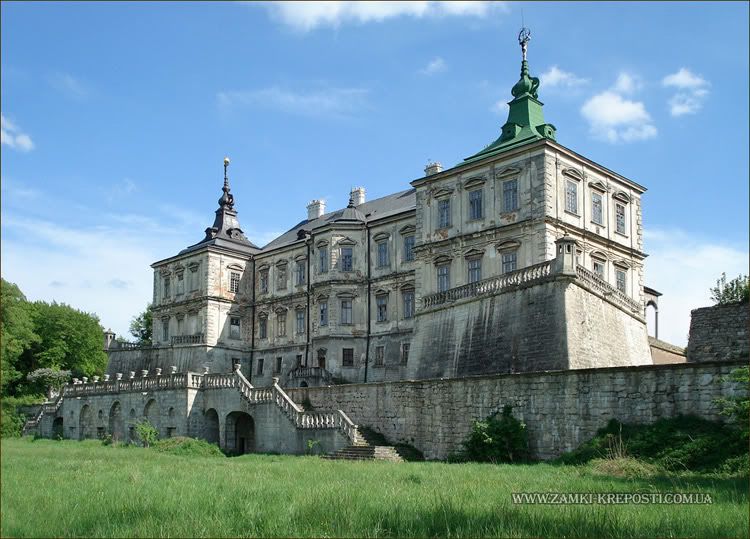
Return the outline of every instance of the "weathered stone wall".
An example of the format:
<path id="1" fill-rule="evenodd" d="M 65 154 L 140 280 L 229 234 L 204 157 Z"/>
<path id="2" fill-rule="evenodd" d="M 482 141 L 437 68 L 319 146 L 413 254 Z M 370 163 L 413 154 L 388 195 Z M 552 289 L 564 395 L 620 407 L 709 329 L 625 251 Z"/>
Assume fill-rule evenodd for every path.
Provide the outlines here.
<path id="1" fill-rule="evenodd" d="M 147 348 L 123 349 L 111 349 L 107 351 L 109 358 L 106 373 L 113 376 L 117 373 L 122 373 L 126 379 L 129 372 L 134 371 L 140 378 L 143 368 L 153 374 L 156 368 L 161 368 L 165 374 L 170 371 L 171 366 L 177 366 L 177 372 L 202 372 L 207 365 L 211 373 L 231 372 L 233 359 L 241 361 L 245 354 L 240 350 L 214 346 L 198 345 L 185 345 L 176 347 L 166 346 Z"/>
<path id="2" fill-rule="evenodd" d="M 737 385 L 721 378 L 742 363 L 705 363 L 593 369 L 538 373 L 526 373 L 452 379 L 373 383 L 287 390 L 290 397 L 299 403 L 306 398 L 318 409 L 343 409 L 356 424 L 373 428 L 394 442 L 408 442 L 421 450 L 429 459 L 441 459 L 458 450 L 468 434 L 473 420 L 482 419 L 509 404 L 513 406 L 513 415 L 527 424 L 533 454 L 540 458 L 549 458 L 576 447 L 591 437 L 612 418 L 631 423 L 650 423 L 662 418 L 685 414 L 694 414 L 713 421 L 719 418 L 713 399 L 738 394 Z"/>
<path id="3" fill-rule="evenodd" d="M 748 324 L 750 324 L 750 303 L 735 303 L 726 305 L 719 305 L 692 310 L 687 356 L 689 362 L 723 361 L 743 360 L 747 362 L 750 357 L 750 345 Z"/>
<path id="4" fill-rule="evenodd" d="M 652 359 L 654 364 L 659 364 L 682 363 L 686 362 L 685 349 L 676 346 L 665 342 L 650 336 L 648 337 Z"/>

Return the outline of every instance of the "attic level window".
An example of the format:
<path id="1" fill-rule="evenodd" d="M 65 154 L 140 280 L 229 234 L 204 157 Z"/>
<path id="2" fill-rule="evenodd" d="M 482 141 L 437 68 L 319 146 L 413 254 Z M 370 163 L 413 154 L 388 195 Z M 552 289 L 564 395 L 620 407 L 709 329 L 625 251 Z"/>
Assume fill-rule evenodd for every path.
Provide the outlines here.
<path id="1" fill-rule="evenodd" d="M 451 227 L 451 210 L 450 199 L 446 198 L 438 200 L 438 228 L 442 229 Z"/>
<path id="2" fill-rule="evenodd" d="M 196 291 L 199 289 L 198 270 L 198 265 L 194 265 L 196 266 L 190 267 L 189 282 L 189 287 L 190 291 Z"/>
<path id="3" fill-rule="evenodd" d="M 269 278 L 269 274 L 268 270 L 262 270 L 259 275 L 259 290 L 261 294 L 268 292 Z"/>
<path id="4" fill-rule="evenodd" d="M 328 326 L 328 303 L 329 302 L 325 301 L 320 303 L 319 308 L 319 322 L 320 326 Z"/>
<path id="5" fill-rule="evenodd" d="M 576 181 L 567 180 L 565 190 L 565 211 L 578 215 L 578 185 Z"/>
<path id="6" fill-rule="evenodd" d="M 170 286 L 170 277 L 166 276 L 163 281 L 163 285 L 164 295 L 165 298 L 169 298 L 171 293 Z"/>
<path id="7" fill-rule="evenodd" d="M 414 235 L 409 235 L 404 237 L 404 261 L 409 262 L 414 260 L 414 251 L 415 239 Z"/>
<path id="8" fill-rule="evenodd" d="M 240 273 L 234 271 L 230 273 L 230 292 L 235 293 L 239 293 L 240 281 Z"/>
<path id="9" fill-rule="evenodd" d="M 376 296 L 377 312 L 377 322 L 383 322 L 387 321 L 388 296 L 384 294 Z"/>
<path id="10" fill-rule="evenodd" d="M 281 266 L 277 266 L 277 288 L 280 290 L 285 290 L 287 286 L 286 268 L 285 264 Z"/>
<path id="11" fill-rule="evenodd" d="M 326 246 L 319 247 L 319 272 L 324 273 L 328 272 L 328 251 Z"/>
<path id="12" fill-rule="evenodd" d="M 388 243 L 386 239 L 381 241 L 377 242 L 377 263 L 378 267 L 385 267 L 389 265 L 389 256 Z"/>
<path id="13" fill-rule="evenodd" d="M 259 339 L 263 339 L 267 338 L 267 334 L 268 320 L 266 316 L 261 316 L 259 319 Z"/>
<path id="14" fill-rule="evenodd" d="M 518 210 L 518 180 L 514 179 L 503 182 L 503 211 L 508 212 Z"/>
<path id="15" fill-rule="evenodd" d="M 180 272 L 177 276 L 176 295 L 182 295 L 184 292 L 184 274 Z"/>
<path id="16" fill-rule="evenodd" d="M 277 315 L 277 336 L 282 337 L 286 336 L 286 312 L 278 312 Z"/>
<path id="17" fill-rule="evenodd" d="M 616 203 L 616 232 L 625 235 L 626 233 L 626 222 L 625 205 L 618 203 Z"/>
<path id="18" fill-rule="evenodd" d="M 304 285 L 306 281 L 306 260 L 301 260 L 296 262 L 296 271 L 295 269 L 296 277 L 296 286 Z"/>
<path id="19" fill-rule="evenodd" d="M 230 332 L 229 337 L 232 339 L 240 339 L 240 327 L 241 322 L 239 317 L 230 317 Z"/>
<path id="20" fill-rule="evenodd" d="M 603 225 L 603 211 L 602 196 L 598 193 L 592 193 L 592 221 L 596 224 Z"/>
<path id="21" fill-rule="evenodd" d="M 483 218 L 483 192 L 480 188 L 469 192 L 469 200 L 470 220 L 478 220 Z"/>
<path id="22" fill-rule="evenodd" d="M 296 310 L 296 333 L 301 335 L 305 333 L 305 312 L 302 310 Z"/>
<path id="23" fill-rule="evenodd" d="M 345 272 L 349 272 L 353 271 L 353 249 L 350 247 L 341 247 L 341 271 Z"/>

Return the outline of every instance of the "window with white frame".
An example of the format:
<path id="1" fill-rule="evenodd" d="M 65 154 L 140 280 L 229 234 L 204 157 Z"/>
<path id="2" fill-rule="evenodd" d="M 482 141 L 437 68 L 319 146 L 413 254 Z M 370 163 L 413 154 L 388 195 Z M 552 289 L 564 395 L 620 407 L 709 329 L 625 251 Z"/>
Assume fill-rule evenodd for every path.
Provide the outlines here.
<path id="1" fill-rule="evenodd" d="M 263 294 L 268 292 L 269 284 L 269 272 L 268 268 L 260 271 L 259 276 L 259 293 Z"/>
<path id="2" fill-rule="evenodd" d="M 565 210 L 569 212 L 578 215 L 578 184 L 576 181 L 568 180 L 567 179 L 565 189 Z"/>
<path id="3" fill-rule="evenodd" d="M 374 365 L 377 366 L 383 366 L 384 364 L 384 353 L 385 347 L 383 346 L 376 346 L 375 351 L 375 358 Z"/>
<path id="4" fill-rule="evenodd" d="M 305 333 L 305 313 L 303 309 L 299 309 L 295 311 L 296 319 L 296 333 L 301 335 Z"/>
<path id="5" fill-rule="evenodd" d="M 295 273 L 296 275 L 296 286 L 304 285 L 306 281 L 306 260 L 297 260 L 296 263 Z"/>
<path id="6" fill-rule="evenodd" d="M 240 272 L 231 271 L 230 274 L 230 292 L 235 293 L 239 292 L 240 284 Z"/>
<path id="7" fill-rule="evenodd" d="M 482 279 L 481 264 L 481 258 L 477 257 L 468 260 L 468 283 L 474 283 L 479 281 Z"/>
<path id="8" fill-rule="evenodd" d="M 341 309 L 340 316 L 340 323 L 343 325 L 352 325 L 352 299 L 342 299 L 340 305 Z"/>
<path id="9" fill-rule="evenodd" d="M 388 297 L 386 294 L 381 294 L 376 296 L 377 318 L 377 322 L 383 322 L 387 321 L 387 317 Z"/>
<path id="10" fill-rule="evenodd" d="M 319 266 L 319 272 L 324 273 L 328 272 L 328 251 L 327 246 L 324 245 L 319 247 L 319 254 L 318 258 Z"/>
<path id="11" fill-rule="evenodd" d="M 387 239 L 377 241 L 377 267 L 385 267 L 389 265 L 389 254 L 388 243 Z"/>
<path id="12" fill-rule="evenodd" d="M 437 266 L 437 288 L 438 292 L 447 291 L 450 287 L 450 265 L 447 263 L 442 263 Z"/>
<path id="13" fill-rule="evenodd" d="M 603 202 L 602 195 L 593 191 L 592 196 L 592 221 L 596 224 L 603 225 Z"/>
<path id="14" fill-rule="evenodd" d="M 277 336 L 282 337 L 286 336 L 286 311 L 282 311 L 277 313 L 277 333 L 276 331 Z"/>
<path id="15" fill-rule="evenodd" d="M 616 268 L 616 289 L 623 293 L 627 295 L 627 270 L 620 268 Z"/>
<path id="16" fill-rule="evenodd" d="M 319 322 L 320 326 L 328 326 L 328 301 L 322 301 L 319 305 Z"/>
<path id="17" fill-rule="evenodd" d="M 595 274 L 602 279 L 605 279 L 605 261 L 601 259 L 596 258 L 592 258 L 592 268 Z"/>
<path id="18" fill-rule="evenodd" d="M 341 250 L 340 263 L 341 271 L 345 272 L 349 272 L 353 271 L 353 247 L 342 247 Z"/>
<path id="19" fill-rule="evenodd" d="M 451 206 L 449 198 L 443 198 L 438 200 L 438 229 L 449 228 L 451 225 Z"/>
<path id="20" fill-rule="evenodd" d="M 483 219 L 483 189 L 476 189 L 469 192 L 469 218 L 473 220 Z"/>
<path id="21" fill-rule="evenodd" d="M 259 338 L 262 339 L 266 339 L 267 337 L 268 320 L 267 316 L 263 315 L 262 314 L 259 318 Z"/>
<path id="22" fill-rule="evenodd" d="M 408 235 L 404 237 L 404 261 L 408 262 L 414 260 L 414 255 L 415 235 Z"/>
<path id="23" fill-rule="evenodd" d="M 502 273 L 507 273 L 515 271 L 517 268 L 517 251 L 507 251 L 502 253 L 501 258 L 502 269 Z"/>
<path id="24" fill-rule="evenodd" d="M 406 320 L 414 317 L 415 307 L 415 294 L 413 289 L 407 289 L 402 291 L 403 309 L 403 316 Z"/>
<path id="25" fill-rule="evenodd" d="M 519 206 L 518 197 L 518 179 L 513 179 L 503 182 L 503 211 L 508 212 L 517 210 Z"/>
<path id="26" fill-rule="evenodd" d="M 616 232 L 625 235 L 626 233 L 626 218 L 625 205 L 620 203 L 615 203 L 616 215 Z"/>
<path id="27" fill-rule="evenodd" d="M 239 317 L 230 317 L 230 328 L 229 337 L 232 339 L 240 339 L 241 331 L 240 333 L 241 325 L 241 321 Z"/>

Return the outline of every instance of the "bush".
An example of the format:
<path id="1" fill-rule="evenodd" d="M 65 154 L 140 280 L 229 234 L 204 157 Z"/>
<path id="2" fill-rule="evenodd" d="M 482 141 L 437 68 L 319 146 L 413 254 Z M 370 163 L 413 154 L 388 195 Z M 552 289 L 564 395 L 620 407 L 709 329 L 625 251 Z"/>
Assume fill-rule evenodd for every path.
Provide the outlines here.
<path id="1" fill-rule="evenodd" d="M 469 437 L 464 443 L 464 450 L 462 454 L 465 460 L 496 463 L 503 462 L 520 462 L 527 461 L 529 457 L 528 442 L 526 426 L 511 415 L 512 406 L 506 405 L 503 409 L 501 414 L 496 414 L 489 416 L 483 421 L 474 421 Z"/>
<path id="2" fill-rule="evenodd" d="M 157 451 L 180 456 L 201 456 L 205 457 L 224 456 L 219 447 L 204 440 L 197 439 L 186 437 L 174 437 L 157 441 L 153 444 L 153 448 Z"/>
<path id="3" fill-rule="evenodd" d="M 44 397 L 33 395 L 24 397 L 3 397 L 0 403 L 0 438 L 15 437 L 20 437 L 27 418 L 21 411 L 19 407 L 44 403 Z"/>
<path id="4" fill-rule="evenodd" d="M 141 440 L 144 447 L 149 447 L 155 443 L 158 439 L 158 431 L 148 420 L 144 419 L 135 424 L 135 429 L 136 433 Z"/>

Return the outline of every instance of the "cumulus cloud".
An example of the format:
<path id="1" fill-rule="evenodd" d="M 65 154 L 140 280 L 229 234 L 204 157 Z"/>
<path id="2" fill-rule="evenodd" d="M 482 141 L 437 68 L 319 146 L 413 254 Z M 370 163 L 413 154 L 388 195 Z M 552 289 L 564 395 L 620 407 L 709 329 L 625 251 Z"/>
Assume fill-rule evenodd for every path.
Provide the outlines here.
<path id="1" fill-rule="evenodd" d="M 626 72 L 620 72 L 612 88 L 612 91 L 622 94 L 631 94 L 640 90 L 643 85 L 640 79 L 634 75 Z"/>
<path id="2" fill-rule="evenodd" d="M 419 74 L 430 76 L 444 71 L 447 69 L 447 65 L 444 60 L 440 57 L 434 57 L 426 66 L 419 70 Z"/>
<path id="3" fill-rule="evenodd" d="M 565 88 L 575 88 L 589 83 L 588 79 L 579 77 L 572 73 L 561 70 L 558 66 L 554 65 L 549 69 L 540 75 L 540 84 L 546 88 L 558 87 Z"/>
<path id="4" fill-rule="evenodd" d="M 456 16 L 471 17 L 482 17 L 487 15 L 491 9 L 504 6 L 504 2 L 465 1 L 397 1 L 389 2 L 367 1 L 310 1 L 308 2 L 266 2 L 262 4 L 269 12 L 273 18 L 296 30 L 305 32 L 321 27 L 337 27 L 349 23 L 362 24 L 372 22 L 381 22 L 388 19 L 407 16 L 416 18 Z"/>
<path id="5" fill-rule="evenodd" d="M 289 114 L 312 116 L 347 117 L 352 115 L 367 107 L 368 90 L 363 88 L 329 88 L 321 90 L 302 92 L 296 92 L 274 86 L 258 90 L 240 91 L 224 91 L 217 94 L 218 104 L 223 107 L 242 106 L 255 106 L 276 109 Z"/>
<path id="6" fill-rule="evenodd" d="M 25 133 L 18 127 L 3 115 L 0 115 L 0 144 L 8 146 L 10 148 L 23 152 L 31 151 L 34 147 L 33 142 L 29 135 Z"/>
<path id="7" fill-rule="evenodd" d="M 702 107 L 709 93 L 708 87 L 711 86 L 709 82 L 699 75 L 693 73 L 688 69 L 683 67 L 676 72 L 666 76 L 662 79 L 662 86 L 677 89 L 677 93 L 673 94 L 668 101 L 670 109 L 670 114 L 675 117 L 697 113 Z"/>
<path id="8" fill-rule="evenodd" d="M 690 320 L 690 310 L 711 305 L 710 290 L 723 271 L 729 279 L 747 273 L 750 256 L 747 249 L 725 244 L 721 241 L 698 237 L 680 229 L 653 229 L 645 229 L 645 250 L 650 254 L 645 263 L 645 284 L 664 294 L 659 300 L 659 338 L 679 346 L 686 346 Z M 652 325 L 651 317 L 648 322 Z M 653 335 L 653 328 L 649 333 Z"/>

